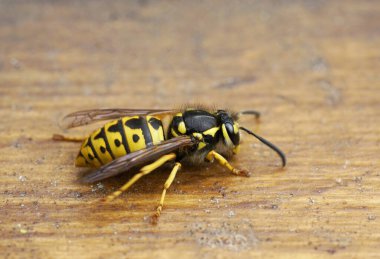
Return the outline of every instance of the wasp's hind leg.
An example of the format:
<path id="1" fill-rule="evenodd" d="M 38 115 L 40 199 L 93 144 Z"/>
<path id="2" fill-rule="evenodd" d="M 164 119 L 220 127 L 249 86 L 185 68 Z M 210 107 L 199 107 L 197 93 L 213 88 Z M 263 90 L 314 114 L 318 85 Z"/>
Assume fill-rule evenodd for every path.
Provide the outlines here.
<path id="1" fill-rule="evenodd" d="M 105 200 L 107 202 L 111 201 L 118 197 L 138 180 L 143 176 L 146 175 L 150 173 L 168 161 L 172 160 L 176 158 L 176 154 L 175 153 L 171 153 L 161 157 L 154 162 L 148 165 L 147 165 L 140 169 L 140 172 L 135 175 L 125 184 L 116 191 L 106 197 Z"/>
<path id="2" fill-rule="evenodd" d="M 74 137 L 66 136 L 59 134 L 54 134 L 52 137 L 53 140 L 57 141 L 61 141 L 76 142 L 82 142 L 87 138 L 85 137 Z"/>
<path id="3" fill-rule="evenodd" d="M 213 162 L 215 158 L 219 163 L 220 164 L 230 170 L 233 174 L 241 176 L 249 176 L 250 174 L 247 170 L 243 170 L 235 168 L 221 155 L 215 151 L 213 150 L 207 154 L 206 159 L 211 162 Z"/>
<path id="4" fill-rule="evenodd" d="M 160 216 L 163 206 L 166 193 L 167 189 L 171 186 L 172 183 L 175 178 L 177 172 L 181 167 L 181 165 L 178 161 L 173 168 L 169 176 L 164 185 L 164 189 L 162 193 L 159 205 L 156 210 L 156 212 L 152 217 L 152 224 L 157 224 L 159 216 Z"/>

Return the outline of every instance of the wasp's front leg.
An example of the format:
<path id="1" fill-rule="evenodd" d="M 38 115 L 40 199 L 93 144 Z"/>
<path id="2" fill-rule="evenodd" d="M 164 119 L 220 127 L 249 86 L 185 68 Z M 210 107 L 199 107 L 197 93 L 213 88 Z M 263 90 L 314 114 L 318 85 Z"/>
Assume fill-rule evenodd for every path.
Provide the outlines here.
<path id="1" fill-rule="evenodd" d="M 223 156 L 216 152 L 217 151 L 212 150 L 207 154 L 206 159 L 211 162 L 213 162 L 215 158 L 219 163 L 220 164 L 225 167 L 233 173 L 233 174 L 241 176 L 247 176 L 247 178 L 250 174 L 250 172 L 246 170 L 242 169 L 238 169 L 233 167 Z"/>

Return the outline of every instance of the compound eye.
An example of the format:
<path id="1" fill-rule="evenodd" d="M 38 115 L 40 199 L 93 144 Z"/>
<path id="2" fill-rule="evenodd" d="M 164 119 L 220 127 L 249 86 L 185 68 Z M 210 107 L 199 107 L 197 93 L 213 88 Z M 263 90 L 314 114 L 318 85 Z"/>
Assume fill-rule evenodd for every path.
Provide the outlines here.
<path id="1" fill-rule="evenodd" d="M 231 142 L 235 146 L 239 145 L 240 137 L 238 129 L 238 126 L 235 122 L 234 126 L 232 123 L 226 123 L 223 125 L 225 129 L 225 132 L 223 132 L 224 137 L 226 141 L 226 143 Z"/>
<path id="2" fill-rule="evenodd" d="M 229 136 L 230 136 L 233 134 L 234 128 L 233 130 L 233 125 L 230 123 L 225 123 L 226 129 Z"/>

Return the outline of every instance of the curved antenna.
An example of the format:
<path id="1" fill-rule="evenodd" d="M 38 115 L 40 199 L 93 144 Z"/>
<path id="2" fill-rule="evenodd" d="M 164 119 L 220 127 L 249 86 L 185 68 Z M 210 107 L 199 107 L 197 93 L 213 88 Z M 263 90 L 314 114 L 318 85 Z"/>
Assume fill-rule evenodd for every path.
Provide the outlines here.
<path id="1" fill-rule="evenodd" d="M 282 161 L 282 166 L 285 167 L 286 165 L 286 157 L 284 153 L 277 147 L 273 144 L 267 140 L 257 135 L 251 131 L 243 127 L 238 127 L 242 130 L 255 137 L 263 143 L 269 147 L 279 155 Z"/>
<path id="2" fill-rule="evenodd" d="M 256 119 L 259 119 L 261 115 L 260 112 L 253 110 L 244 110 L 246 111 L 241 111 L 237 114 L 242 115 L 254 115 Z"/>

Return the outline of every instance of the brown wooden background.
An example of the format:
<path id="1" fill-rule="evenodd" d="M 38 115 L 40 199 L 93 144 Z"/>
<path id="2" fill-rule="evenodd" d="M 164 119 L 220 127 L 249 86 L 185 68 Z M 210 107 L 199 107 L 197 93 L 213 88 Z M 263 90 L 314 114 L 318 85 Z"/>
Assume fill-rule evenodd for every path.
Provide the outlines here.
<path id="1" fill-rule="evenodd" d="M 2 1 L 0 6 L 0 133 L 1 257 L 44 258 L 196 257 L 247 257 L 252 255 L 270 257 L 371 257 L 380 253 L 380 52 L 380 5 L 378 1 L 146 1 Z M 237 110 L 251 108 L 260 110 L 263 115 L 260 125 L 247 116 L 241 123 L 277 144 L 287 153 L 289 162 L 286 170 L 279 169 L 279 159 L 254 139 L 246 137 L 240 156 L 233 160 L 233 164 L 254 172 L 251 178 L 235 177 L 216 165 L 200 169 L 184 167 L 169 192 L 159 226 L 151 226 L 148 220 L 158 202 L 168 170 L 162 170 L 143 179 L 121 198 L 110 204 L 99 204 L 98 200 L 119 186 L 131 176 L 127 175 L 91 186 L 78 184 L 79 170 L 72 166 L 79 144 L 53 142 L 50 138 L 53 133 L 62 133 L 57 124 L 58 119 L 68 112 L 95 107 L 161 108 L 174 107 L 188 102 L 209 103 Z M 72 131 L 73 136 L 92 131 L 91 127 Z"/>

